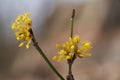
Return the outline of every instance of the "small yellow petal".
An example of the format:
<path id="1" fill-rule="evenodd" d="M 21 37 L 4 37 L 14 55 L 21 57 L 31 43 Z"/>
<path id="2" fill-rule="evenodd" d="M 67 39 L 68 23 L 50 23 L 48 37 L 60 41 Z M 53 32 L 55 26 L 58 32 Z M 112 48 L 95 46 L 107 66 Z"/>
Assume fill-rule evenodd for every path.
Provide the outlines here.
<path id="1" fill-rule="evenodd" d="M 15 39 L 19 40 L 22 38 L 18 37 Z"/>
<path id="2" fill-rule="evenodd" d="M 93 55 L 91 53 L 81 54 L 83 53 L 79 54 L 80 59 L 81 58 L 86 57 L 91 57 Z"/>
<path id="3" fill-rule="evenodd" d="M 69 42 L 72 42 L 72 38 L 70 36 L 69 38 Z"/>
<path id="4" fill-rule="evenodd" d="M 68 53 L 64 50 L 60 50 L 58 53 L 58 54 L 63 55 L 67 54 Z"/>
<path id="5" fill-rule="evenodd" d="M 20 32 L 15 32 L 15 34 L 18 38 L 20 36 Z"/>
<path id="6" fill-rule="evenodd" d="M 25 21 L 27 18 L 28 17 L 23 16 L 22 20 Z"/>
<path id="7" fill-rule="evenodd" d="M 25 13 L 24 16 L 29 17 L 30 15 L 30 13 Z"/>
<path id="8" fill-rule="evenodd" d="M 71 59 L 71 56 L 67 55 L 66 58 L 67 59 Z"/>
<path id="9" fill-rule="evenodd" d="M 20 25 L 17 26 L 18 30 L 19 29 L 23 27 Z"/>
<path id="10" fill-rule="evenodd" d="M 67 48 L 65 47 L 67 47 L 65 43 L 61 46 L 65 49 Z"/>
<path id="11" fill-rule="evenodd" d="M 16 23 L 13 23 L 12 26 L 16 26 Z"/>
<path id="12" fill-rule="evenodd" d="M 27 49 L 31 47 L 30 46 L 31 41 L 30 39 L 26 45 L 26 47 Z"/>
<path id="13" fill-rule="evenodd" d="M 29 19 L 27 19 L 23 22 L 27 25 L 31 25 L 31 20 Z"/>
<path id="14" fill-rule="evenodd" d="M 72 52 L 73 51 L 74 51 L 75 48 L 73 44 L 71 47 Z"/>
<path id="15" fill-rule="evenodd" d="M 27 49 L 30 48 L 30 44 L 27 44 L 26 47 Z"/>
<path id="16" fill-rule="evenodd" d="M 19 28 L 20 32 L 25 32 L 25 28 L 22 26 Z"/>
<path id="17" fill-rule="evenodd" d="M 77 53 L 81 53 L 81 50 L 79 49 L 78 48 Z"/>
<path id="18" fill-rule="evenodd" d="M 56 56 L 55 56 L 51 59 L 56 60 L 59 58 Z"/>
<path id="19" fill-rule="evenodd" d="M 20 20 L 16 20 L 15 22 L 18 26 L 19 25 L 21 24 Z"/>
<path id="20" fill-rule="evenodd" d="M 17 20 L 21 20 L 23 16 L 21 15 L 19 16 L 18 16 Z"/>
<path id="21" fill-rule="evenodd" d="M 21 34 L 20 37 L 23 38 L 26 36 L 23 34 Z"/>
<path id="22" fill-rule="evenodd" d="M 88 57 L 91 57 L 93 55 L 90 53 L 85 53 L 84 55 Z"/>
<path id="23" fill-rule="evenodd" d="M 79 43 L 80 41 L 80 37 L 79 36 L 75 36 L 73 40 L 75 43 Z"/>
<path id="24" fill-rule="evenodd" d="M 11 28 L 13 29 L 11 30 L 17 30 L 16 24 L 14 22 Z"/>
<path id="25" fill-rule="evenodd" d="M 62 58 L 58 58 L 57 61 L 60 62 L 64 59 Z"/>
<path id="26" fill-rule="evenodd" d="M 31 38 L 32 37 L 27 37 L 26 36 L 25 41 L 29 41 Z"/>
<path id="27" fill-rule="evenodd" d="M 31 36 L 30 32 L 28 32 L 27 31 L 26 36 Z"/>
<path id="28" fill-rule="evenodd" d="M 82 48 L 81 49 L 82 51 L 86 51 L 92 48 L 92 44 L 91 46 L 90 42 L 86 42 L 86 41 L 82 43 Z"/>
<path id="29" fill-rule="evenodd" d="M 56 48 L 60 49 L 60 45 L 58 44 L 56 44 Z"/>
<path id="30" fill-rule="evenodd" d="M 86 42 L 86 41 L 82 43 L 82 46 L 90 48 L 92 48 L 92 44 L 91 46 L 90 42 Z"/>
<path id="31" fill-rule="evenodd" d="M 21 42 L 19 45 L 19 47 L 22 47 L 24 44 L 24 42 Z"/>
<path id="32" fill-rule="evenodd" d="M 82 58 L 86 55 L 83 54 L 79 54 L 79 57 Z"/>

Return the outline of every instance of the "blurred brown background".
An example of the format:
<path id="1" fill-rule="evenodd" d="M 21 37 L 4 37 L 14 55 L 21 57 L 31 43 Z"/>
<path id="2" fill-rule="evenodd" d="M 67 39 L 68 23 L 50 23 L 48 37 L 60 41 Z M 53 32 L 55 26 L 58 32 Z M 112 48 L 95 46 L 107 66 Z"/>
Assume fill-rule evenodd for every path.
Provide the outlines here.
<path id="1" fill-rule="evenodd" d="M 52 61 L 52 57 L 57 54 L 57 49 L 55 48 L 55 44 L 58 43 L 62 43 L 66 41 L 69 36 L 69 31 L 70 33 L 69 27 L 70 25 L 69 20 L 71 16 L 73 8 L 74 9 L 76 9 L 76 13 L 74 27 L 74 35 L 78 35 L 81 37 L 81 41 L 88 40 L 93 44 L 94 48 L 90 51 L 93 55 L 92 57 L 81 59 L 76 59 L 75 63 L 73 65 L 73 74 L 75 78 L 75 80 L 120 80 L 120 68 L 119 70 L 120 64 L 120 57 L 119 59 L 120 53 L 120 9 L 120 0 L 56 0 L 32 0 L 34 1 L 26 0 L 18 0 L 20 1 L 14 0 L 11 1 L 7 0 L 1 0 L 0 3 L 0 80 L 59 80 L 57 77 L 48 66 L 39 54 L 31 44 L 31 49 L 25 49 L 25 47 L 19 48 L 17 47 L 19 43 L 15 38 L 14 31 L 11 30 L 11 25 L 14 21 L 17 16 L 26 12 L 30 12 L 32 16 L 33 25 L 32 27 L 35 34 L 36 39 L 38 40 L 39 44 L 48 57 L 63 76 L 66 77 L 68 69 L 67 66 L 68 68 L 66 61 L 61 61 L 63 62 L 59 63 L 56 61 Z"/>

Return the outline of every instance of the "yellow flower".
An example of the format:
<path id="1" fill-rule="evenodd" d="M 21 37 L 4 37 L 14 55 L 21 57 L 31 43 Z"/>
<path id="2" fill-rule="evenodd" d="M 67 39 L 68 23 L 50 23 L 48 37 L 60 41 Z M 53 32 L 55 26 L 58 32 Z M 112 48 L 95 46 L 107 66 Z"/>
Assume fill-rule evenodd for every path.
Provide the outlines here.
<path id="1" fill-rule="evenodd" d="M 56 44 L 56 47 L 60 50 L 58 52 L 58 56 L 54 56 L 53 59 L 53 60 L 57 60 L 59 62 L 65 59 L 70 60 L 72 59 L 74 54 L 77 54 L 75 55 L 79 57 L 80 58 L 84 58 L 82 57 L 88 56 L 88 57 L 93 55 L 90 53 L 85 53 L 86 51 L 92 48 L 92 44 L 91 46 L 90 42 L 85 41 L 83 42 L 82 43 L 81 47 L 79 47 L 80 37 L 78 36 L 76 36 L 73 38 L 70 37 L 68 41 L 62 44 L 64 45 L 60 46 L 59 44 Z"/>
<path id="2" fill-rule="evenodd" d="M 26 48 L 30 48 L 31 38 L 32 40 L 32 34 L 30 32 L 31 27 L 32 23 L 32 22 L 30 18 L 29 19 L 30 15 L 29 13 L 26 13 L 23 15 L 18 16 L 18 17 L 13 24 L 11 28 L 13 29 L 11 30 L 17 31 L 15 33 L 17 41 L 18 40 L 22 40 L 22 41 L 19 45 L 19 47 L 22 47 L 26 42 Z"/>

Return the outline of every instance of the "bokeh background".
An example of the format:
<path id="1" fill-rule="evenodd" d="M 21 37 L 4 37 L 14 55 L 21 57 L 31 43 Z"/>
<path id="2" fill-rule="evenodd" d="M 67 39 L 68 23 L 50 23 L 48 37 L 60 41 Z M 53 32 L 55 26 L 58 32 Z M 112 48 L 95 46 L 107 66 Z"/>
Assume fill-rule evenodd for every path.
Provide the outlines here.
<path id="1" fill-rule="evenodd" d="M 25 47 L 20 48 L 16 47 L 18 46 L 20 42 L 18 42 L 15 38 L 15 36 L 14 31 L 11 30 L 11 26 L 14 21 L 18 15 L 23 14 L 26 12 L 30 12 L 33 23 L 32 29 L 33 29 L 36 38 L 39 43 L 39 44 L 48 57 L 52 62 L 60 73 L 65 77 L 66 77 L 68 69 L 68 66 L 66 61 L 65 60 L 59 63 L 57 61 L 53 61 L 52 58 L 57 53 L 57 49 L 55 48 L 55 44 L 58 43 L 62 43 L 66 41 L 69 36 L 70 30 L 69 31 L 70 25 L 69 21 L 72 13 L 72 9 L 76 9 L 75 21 L 74 26 L 74 35 L 78 35 L 81 37 L 81 41 L 87 40 L 91 42 L 93 45 L 93 49 L 89 51 L 94 55 L 92 57 L 80 59 L 78 58 L 73 65 L 73 74 L 75 78 L 75 80 L 120 80 L 120 68 L 119 70 L 120 64 L 120 0 L 10 0 L 0 0 L 0 80 L 59 80 L 55 74 L 53 72 L 48 66 L 39 54 L 31 44 L 31 49 L 25 49 Z"/>

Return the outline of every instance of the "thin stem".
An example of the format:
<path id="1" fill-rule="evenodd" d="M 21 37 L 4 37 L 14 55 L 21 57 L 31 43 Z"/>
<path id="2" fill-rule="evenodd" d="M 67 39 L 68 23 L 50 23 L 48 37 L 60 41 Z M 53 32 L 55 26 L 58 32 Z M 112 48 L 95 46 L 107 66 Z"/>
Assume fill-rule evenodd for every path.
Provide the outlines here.
<path id="1" fill-rule="evenodd" d="M 70 34 L 71 39 L 73 36 L 73 24 L 74 22 L 72 18 L 71 17 L 70 24 L 71 24 L 70 29 L 70 31 L 71 29 Z"/>
<path id="2" fill-rule="evenodd" d="M 68 70 L 67 80 L 74 80 L 74 76 L 72 74 L 72 66 L 73 62 L 75 59 L 75 55 L 74 53 L 73 59 L 68 60 L 69 72 Z M 73 32 L 74 22 L 75 10 L 74 8 L 72 14 L 70 21 L 70 37 L 73 38 Z"/>
<path id="3" fill-rule="evenodd" d="M 74 76 L 72 74 L 72 67 L 73 61 L 72 60 L 68 60 L 69 72 L 68 70 L 67 80 L 74 80 Z"/>
<path id="4" fill-rule="evenodd" d="M 61 75 L 52 64 L 48 58 L 47 57 L 39 46 L 35 39 L 34 35 L 33 35 L 33 31 L 32 30 L 30 31 L 33 36 L 33 37 L 32 41 L 33 41 L 35 47 L 40 54 L 49 66 L 54 72 L 55 74 L 56 72 L 56 74 L 61 80 L 65 80 Z"/>
<path id="5" fill-rule="evenodd" d="M 70 63 L 68 63 L 69 67 L 69 72 L 67 73 L 72 74 L 72 64 Z"/>
<path id="6" fill-rule="evenodd" d="M 74 54 L 72 59 L 68 60 L 69 71 L 68 74 L 70 74 L 66 77 L 68 77 L 67 80 L 74 80 L 74 77 L 72 73 L 72 65 L 75 59 L 76 59 L 76 55 Z"/>
<path id="7" fill-rule="evenodd" d="M 70 34 L 71 39 L 73 36 L 73 32 L 74 20 L 75 13 L 75 9 L 73 9 L 72 15 L 70 21 L 70 31 L 71 29 Z"/>
<path id="8" fill-rule="evenodd" d="M 38 45 L 35 45 L 36 48 L 40 54 L 44 59 L 46 62 L 50 67 L 56 74 L 61 80 L 65 80 L 55 68 L 52 64 L 48 59 L 41 49 Z"/>

